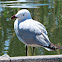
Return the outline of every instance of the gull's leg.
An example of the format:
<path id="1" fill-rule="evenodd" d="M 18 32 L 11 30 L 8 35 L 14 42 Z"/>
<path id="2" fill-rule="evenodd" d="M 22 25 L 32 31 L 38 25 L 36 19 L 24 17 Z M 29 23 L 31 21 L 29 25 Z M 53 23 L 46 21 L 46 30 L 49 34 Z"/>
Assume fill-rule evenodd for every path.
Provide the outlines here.
<path id="1" fill-rule="evenodd" d="M 33 54 L 34 56 L 35 47 L 33 47 Z"/>
<path id="2" fill-rule="evenodd" d="M 27 44 L 26 46 L 26 57 L 27 55 Z"/>

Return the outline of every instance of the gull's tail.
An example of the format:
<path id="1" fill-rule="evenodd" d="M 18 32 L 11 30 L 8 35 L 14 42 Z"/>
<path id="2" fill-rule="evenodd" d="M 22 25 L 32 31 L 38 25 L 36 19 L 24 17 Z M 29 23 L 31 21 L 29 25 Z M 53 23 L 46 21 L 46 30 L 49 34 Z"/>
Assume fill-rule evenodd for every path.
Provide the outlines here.
<path id="1" fill-rule="evenodd" d="M 58 46 L 51 43 L 49 46 L 45 46 L 44 48 L 49 51 L 60 49 L 62 49 L 62 46 Z"/>

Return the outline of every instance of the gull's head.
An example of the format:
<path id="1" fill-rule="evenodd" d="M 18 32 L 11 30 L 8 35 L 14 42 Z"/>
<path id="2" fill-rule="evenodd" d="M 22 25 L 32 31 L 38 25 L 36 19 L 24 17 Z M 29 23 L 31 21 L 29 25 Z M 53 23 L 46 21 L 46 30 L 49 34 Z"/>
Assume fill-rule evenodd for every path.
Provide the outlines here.
<path id="1" fill-rule="evenodd" d="M 19 10 L 16 15 L 12 16 L 11 19 L 18 18 L 18 20 L 22 20 L 31 19 L 31 15 L 29 11 L 26 9 L 21 9 L 23 10 Z"/>

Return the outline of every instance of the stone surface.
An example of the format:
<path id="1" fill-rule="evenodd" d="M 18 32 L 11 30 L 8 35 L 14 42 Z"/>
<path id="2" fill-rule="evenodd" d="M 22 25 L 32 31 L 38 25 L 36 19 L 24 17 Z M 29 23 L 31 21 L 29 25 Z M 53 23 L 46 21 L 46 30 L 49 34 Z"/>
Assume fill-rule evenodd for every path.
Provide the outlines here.
<path id="1" fill-rule="evenodd" d="M 10 58 L 7 54 L 3 54 L 5 55 L 0 56 L 0 62 L 10 62 Z"/>
<path id="2" fill-rule="evenodd" d="M 0 58 L 0 62 L 10 62 L 10 59 L 9 58 L 1 57 Z"/>
<path id="3" fill-rule="evenodd" d="M 36 56 L 27 56 L 15 57 L 10 57 L 7 55 L 3 56 L 0 57 L 0 62 L 62 62 L 62 55 L 48 55 Z"/>
<path id="4" fill-rule="evenodd" d="M 18 57 L 11 57 L 10 60 L 11 58 L 11 62 L 62 62 L 62 55 L 44 55 L 42 56 L 30 56 Z"/>

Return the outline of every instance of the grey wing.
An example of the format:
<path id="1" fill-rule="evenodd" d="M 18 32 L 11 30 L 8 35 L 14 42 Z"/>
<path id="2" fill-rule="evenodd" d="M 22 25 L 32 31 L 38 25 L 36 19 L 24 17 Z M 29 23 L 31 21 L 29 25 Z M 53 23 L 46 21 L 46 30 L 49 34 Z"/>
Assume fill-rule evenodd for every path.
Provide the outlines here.
<path id="1" fill-rule="evenodd" d="M 39 22 L 35 21 L 35 29 L 36 27 L 38 28 L 34 30 L 36 31 L 37 30 L 38 31 L 36 37 L 36 41 L 41 42 L 41 45 L 44 46 L 49 46 L 50 44 L 50 43 L 47 33 L 46 28 Z M 40 33 L 40 34 L 39 35 L 39 33 Z"/>
<path id="2" fill-rule="evenodd" d="M 35 21 L 36 25 L 41 31 L 42 32 L 46 34 L 48 34 L 45 27 L 44 26 L 44 25 L 39 22 Z"/>
<path id="3" fill-rule="evenodd" d="M 50 42 L 48 36 L 47 37 L 47 32 L 44 26 L 39 22 L 33 20 L 29 21 L 24 23 L 24 21 L 22 25 L 20 23 L 19 28 L 20 26 L 19 30 L 19 34 L 18 32 L 19 40 L 20 38 L 24 40 L 23 44 L 24 43 L 30 45 L 34 45 L 45 46 L 49 46 Z M 26 25 L 25 26 L 25 24 L 26 24 Z M 21 41 L 22 41 L 22 40 L 21 39 Z"/>

